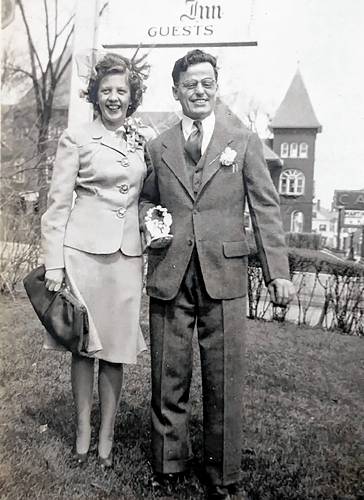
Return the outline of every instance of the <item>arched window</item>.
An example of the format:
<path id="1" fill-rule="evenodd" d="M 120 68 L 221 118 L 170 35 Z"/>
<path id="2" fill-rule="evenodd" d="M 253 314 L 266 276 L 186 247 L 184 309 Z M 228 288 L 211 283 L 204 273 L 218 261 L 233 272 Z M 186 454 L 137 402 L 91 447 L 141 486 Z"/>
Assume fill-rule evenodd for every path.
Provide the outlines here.
<path id="1" fill-rule="evenodd" d="M 307 158 L 308 156 L 308 144 L 304 142 L 301 142 L 299 146 L 299 158 Z"/>
<path id="2" fill-rule="evenodd" d="M 293 158 L 297 158 L 298 154 L 298 144 L 294 142 L 290 144 L 290 157 Z"/>
<path id="3" fill-rule="evenodd" d="M 287 142 L 281 144 L 281 149 L 280 154 L 281 158 L 287 158 L 289 155 L 289 146 Z"/>
<path id="4" fill-rule="evenodd" d="M 279 189 L 280 194 L 285 195 L 290 195 L 295 196 L 304 194 L 305 184 L 305 179 L 304 175 L 301 171 L 293 169 L 289 169 L 282 172 L 280 176 Z"/>
<path id="5" fill-rule="evenodd" d="M 298 233 L 303 233 L 304 216 L 303 212 L 299 211 L 293 211 L 291 215 L 291 232 Z"/>

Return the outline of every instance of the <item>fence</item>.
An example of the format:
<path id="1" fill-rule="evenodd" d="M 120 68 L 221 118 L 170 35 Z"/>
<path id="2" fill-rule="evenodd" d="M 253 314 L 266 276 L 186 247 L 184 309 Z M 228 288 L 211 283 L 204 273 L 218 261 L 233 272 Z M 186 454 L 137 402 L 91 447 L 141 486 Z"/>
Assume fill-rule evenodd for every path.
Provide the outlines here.
<path id="1" fill-rule="evenodd" d="M 290 249 L 289 256 L 291 277 L 295 285 L 297 295 L 295 300 L 286 308 L 273 307 L 270 302 L 269 295 L 265 286 L 259 261 L 256 255 L 252 254 L 249 259 L 248 280 L 248 317 L 256 319 L 263 319 L 283 321 L 289 320 L 301 325 L 307 325 L 320 327 L 328 329 L 337 329 L 346 334 L 364 336 L 364 266 L 345 262 L 330 258 L 308 250 L 296 249 Z"/>

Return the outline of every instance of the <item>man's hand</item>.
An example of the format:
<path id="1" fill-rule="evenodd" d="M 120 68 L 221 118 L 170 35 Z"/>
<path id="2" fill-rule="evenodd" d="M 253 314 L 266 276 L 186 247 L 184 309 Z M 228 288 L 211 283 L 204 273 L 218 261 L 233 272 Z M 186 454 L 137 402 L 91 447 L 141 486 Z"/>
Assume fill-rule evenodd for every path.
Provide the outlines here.
<path id="1" fill-rule="evenodd" d="M 58 268 L 60 269 L 55 269 L 47 270 L 45 274 L 45 284 L 46 288 L 50 291 L 58 291 L 61 287 L 65 277 L 65 272 L 63 268 Z"/>
<path id="2" fill-rule="evenodd" d="M 294 297 L 296 293 L 293 283 L 289 280 L 281 278 L 276 278 L 270 282 L 268 286 L 268 290 L 270 294 L 271 300 L 274 305 L 281 306 L 286 306 Z"/>

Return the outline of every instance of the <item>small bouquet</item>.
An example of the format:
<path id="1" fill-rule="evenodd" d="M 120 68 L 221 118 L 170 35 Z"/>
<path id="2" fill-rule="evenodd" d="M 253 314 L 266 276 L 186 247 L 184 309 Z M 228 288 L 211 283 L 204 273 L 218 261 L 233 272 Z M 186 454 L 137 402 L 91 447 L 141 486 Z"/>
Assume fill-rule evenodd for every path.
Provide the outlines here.
<path id="1" fill-rule="evenodd" d="M 172 222 L 172 218 L 171 214 L 167 210 L 167 209 L 159 205 L 158 205 L 149 209 L 145 217 L 145 225 L 148 231 L 147 240 L 147 246 L 153 248 L 162 248 L 168 246 L 171 242 L 173 235 L 169 234 Z"/>

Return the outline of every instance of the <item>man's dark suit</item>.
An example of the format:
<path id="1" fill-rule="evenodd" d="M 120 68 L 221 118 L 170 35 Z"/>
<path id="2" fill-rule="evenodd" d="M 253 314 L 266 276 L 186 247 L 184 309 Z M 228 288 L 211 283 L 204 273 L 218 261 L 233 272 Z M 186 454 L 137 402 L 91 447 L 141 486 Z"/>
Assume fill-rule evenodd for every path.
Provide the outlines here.
<path id="1" fill-rule="evenodd" d="M 242 126 L 238 126 L 227 118 L 222 120 L 217 117 L 214 132 L 209 144 L 197 167 L 202 169 L 202 179 L 198 192 L 194 192 L 189 175 L 181 124 L 177 124 L 150 143 L 148 171 L 141 197 L 141 221 L 149 207 L 159 204 L 167 208 L 173 219 L 171 233 L 175 236 L 167 249 L 149 251 L 148 264 L 147 291 L 151 298 L 150 309 L 153 396 L 152 401 L 152 432 L 153 464 L 156 472 L 167 473 L 183 471 L 191 457 L 188 428 L 189 401 L 189 388 L 192 369 L 191 339 L 196 320 L 201 354 L 204 414 L 204 458 L 207 475 L 212 484 L 230 484 L 239 480 L 240 462 L 240 438 L 242 421 L 243 351 L 245 331 L 245 310 L 247 283 L 247 258 L 249 251 L 243 221 L 245 202 L 249 204 L 252 223 L 266 283 L 276 278 L 289 278 L 283 231 L 280 220 L 279 201 L 265 162 L 259 138 Z M 221 155 L 227 146 L 236 151 L 236 166 L 226 166 L 221 163 Z"/>

